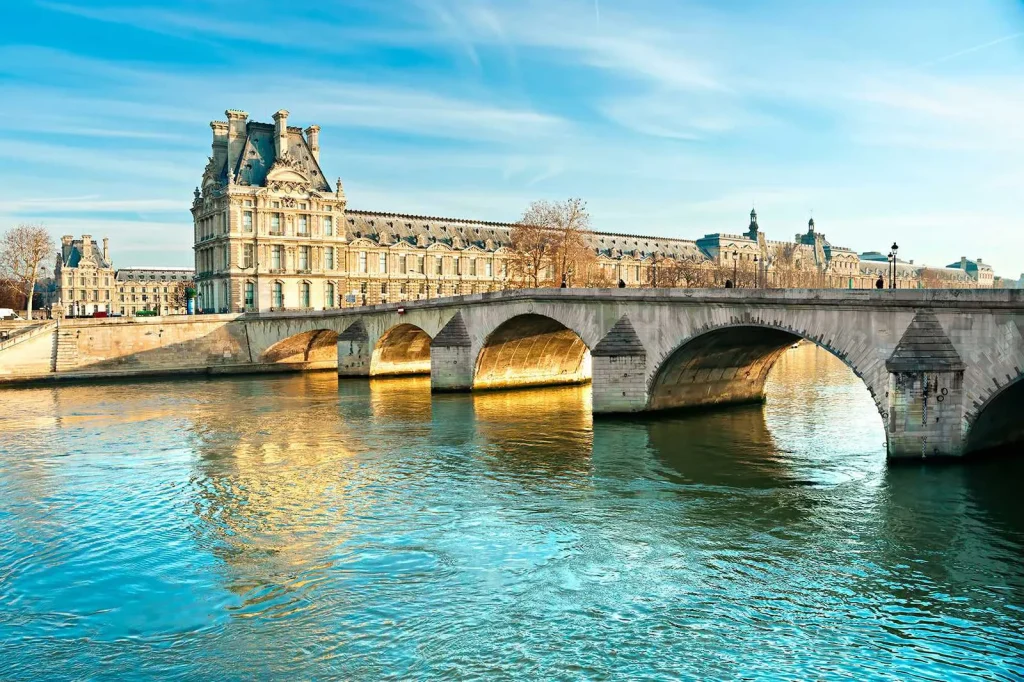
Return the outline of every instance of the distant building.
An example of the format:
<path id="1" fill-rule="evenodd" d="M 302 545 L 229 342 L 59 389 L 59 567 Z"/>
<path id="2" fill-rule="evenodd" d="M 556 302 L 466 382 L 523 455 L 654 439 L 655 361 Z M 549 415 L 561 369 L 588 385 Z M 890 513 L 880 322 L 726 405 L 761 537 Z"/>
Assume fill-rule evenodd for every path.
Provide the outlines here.
<path id="1" fill-rule="evenodd" d="M 83 235 L 81 239 L 75 239 L 70 235 L 64 235 L 61 239 L 61 249 L 57 257 L 54 272 L 57 300 L 63 305 L 66 316 L 84 316 L 99 312 L 110 312 L 113 298 L 115 275 L 109 253 L 109 243 L 107 238 L 103 239 L 102 251 L 90 235 Z"/>
<path id="2" fill-rule="evenodd" d="M 152 311 L 159 315 L 187 314 L 185 300 L 176 298 L 176 289 L 184 283 L 191 283 L 195 275 L 194 269 L 185 267 L 132 267 L 117 270 L 116 277 L 117 291 L 113 309 L 120 315 L 132 316 L 142 311 Z"/>
<path id="3" fill-rule="evenodd" d="M 993 269 L 990 265 L 983 263 L 982 259 L 971 260 L 965 257 L 961 257 L 959 263 L 952 263 L 946 267 L 962 270 L 976 282 L 979 288 L 987 288 L 992 287 L 994 278 L 994 273 Z"/>
<path id="4" fill-rule="evenodd" d="M 272 124 L 250 121 L 246 112 L 227 110 L 226 121 L 213 121 L 211 154 L 193 199 L 195 269 L 200 309 L 209 312 L 331 308 L 477 293 L 526 285 L 509 273 L 512 223 L 348 209 L 341 181 L 329 183 L 320 164 L 319 126 L 288 126 L 289 111 L 277 111 Z M 633 287 L 664 286 L 723 286 L 728 279 L 735 286 L 872 288 L 880 274 L 888 285 L 888 259 L 877 251 L 858 255 L 854 250 L 831 244 L 811 220 L 794 241 L 769 241 L 765 236 L 752 209 L 746 231 L 739 234 L 708 234 L 696 240 L 597 232 L 586 235 L 603 279 Z M 955 268 L 931 268 L 898 261 L 896 284 L 901 288 L 991 286 L 991 276 L 978 278 Z M 555 287 L 549 263 L 541 282 Z"/>

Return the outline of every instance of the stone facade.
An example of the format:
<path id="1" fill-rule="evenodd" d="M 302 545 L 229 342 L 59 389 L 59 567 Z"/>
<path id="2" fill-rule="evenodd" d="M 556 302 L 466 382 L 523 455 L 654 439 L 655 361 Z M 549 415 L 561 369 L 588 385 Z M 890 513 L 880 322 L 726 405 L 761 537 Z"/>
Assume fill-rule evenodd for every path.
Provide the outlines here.
<path id="1" fill-rule="evenodd" d="M 66 316 L 86 316 L 98 312 L 111 312 L 115 286 L 115 274 L 109 252 L 108 238 L 103 239 L 102 250 L 89 234 L 77 240 L 69 234 L 61 237 L 61 249 L 56 258 L 54 277 L 57 289 L 57 301 L 62 305 Z"/>
<path id="2" fill-rule="evenodd" d="M 995 278 L 993 268 L 987 264 L 980 258 L 972 260 L 962 256 L 958 263 L 952 263 L 946 267 L 958 270 L 963 272 L 975 282 L 976 282 L 978 287 L 992 287 Z"/>
<path id="3" fill-rule="evenodd" d="M 473 294 L 522 287 L 509 276 L 510 234 L 514 224 L 350 209 L 340 180 L 329 183 L 320 165 L 319 126 L 289 127 L 287 110 L 277 111 L 273 124 L 250 121 L 246 112 L 227 110 L 226 121 L 212 121 L 212 152 L 193 201 L 195 259 L 200 310 L 211 312 L 325 309 Z M 887 265 L 830 243 L 811 221 L 792 243 L 766 240 L 753 210 L 745 234 L 710 234 L 695 240 L 596 232 L 587 236 L 607 285 L 621 281 L 628 287 L 722 286 L 727 278 L 740 287 L 872 288 L 879 275 L 888 278 Z M 928 268 L 901 263 L 897 267 L 899 288 L 975 287 L 983 284 L 955 268 Z M 544 285 L 558 286 L 549 269 Z"/>
<path id="4" fill-rule="evenodd" d="M 133 316 L 142 311 L 153 311 L 158 315 L 187 314 L 186 307 L 177 303 L 175 297 L 175 289 L 183 282 L 191 282 L 196 274 L 192 268 L 169 267 L 133 267 L 118 269 L 116 275 L 116 297 L 111 311 L 120 315 Z"/>

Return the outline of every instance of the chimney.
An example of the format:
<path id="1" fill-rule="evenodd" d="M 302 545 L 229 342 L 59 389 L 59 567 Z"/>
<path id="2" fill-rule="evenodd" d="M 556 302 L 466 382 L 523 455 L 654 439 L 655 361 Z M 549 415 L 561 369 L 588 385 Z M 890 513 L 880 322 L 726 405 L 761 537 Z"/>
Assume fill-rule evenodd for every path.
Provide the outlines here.
<path id="1" fill-rule="evenodd" d="M 218 168 L 223 166 L 226 162 L 227 158 L 228 146 L 229 124 L 223 121 L 211 121 L 210 125 L 213 134 L 212 147 L 212 155 Z"/>
<path id="2" fill-rule="evenodd" d="M 86 259 L 90 257 L 92 253 L 92 240 L 91 235 L 83 235 L 82 240 L 82 258 Z"/>
<path id="3" fill-rule="evenodd" d="M 276 112 L 273 117 L 275 122 L 275 154 L 276 158 L 280 158 L 288 153 L 287 128 L 287 119 L 289 112 L 283 109 Z"/>
<path id="4" fill-rule="evenodd" d="M 319 163 L 319 154 L 320 150 L 318 137 L 321 128 L 317 125 L 310 125 L 305 131 L 307 141 L 314 159 Z"/>
<path id="5" fill-rule="evenodd" d="M 103 249 L 102 253 L 103 257 L 103 261 L 109 266 L 110 265 L 109 248 L 109 238 L 105 237 L 103 239 Z"/>
<path id="6" fill-rule="evenodd" d="M 967 258 L 965 257 L 961 257 L 960 262 L 960 268 L 966 271 L 967 267 Z"/>
<path id="7" fill-rule="evenodd" d="M 246 137 L 246 126 L 248 113 L 240 110 L 228 110 L 224 113 L 228 119 L 227 130 L 227 154 L 228 174 L 230 179 L 238 159 L 242 152 Z M 216 153 L 217 141 L 217 130 L 214 129 L 214 150 Z"/>
<path id="8" fill-rule="evenodd" d="M 982 257 L 981 259 L 980 257 L 976 259 L 976 261 L 978 264 L 982 264 L 983 262 Z"/>
<path id="9" fill-rule="evenodd" d="M 71 246 L 73 242 L 73 235 L 62 235 L 61 240 L 62 246 Z"/>

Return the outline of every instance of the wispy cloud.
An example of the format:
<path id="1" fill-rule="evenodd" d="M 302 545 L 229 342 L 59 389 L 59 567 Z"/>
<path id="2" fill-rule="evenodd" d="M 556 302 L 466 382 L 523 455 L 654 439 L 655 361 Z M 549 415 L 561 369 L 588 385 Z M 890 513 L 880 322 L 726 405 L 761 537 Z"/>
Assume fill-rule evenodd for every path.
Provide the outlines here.
<path id="1" fill-rule="evenodd" d="M 955 51 L 924 63 L 920 65 L 920 68 L 926 68 L 940 64 L 966 55 L 993 47 L 999 44 L 1019 39 L 1024 36 L 1024 30 L 1007 35 L 969 47 Z"/>
<path id="2" fill-rule="evenodd" d="M 354 206 L 513 220 L 531 198 L 584 195 L 600 229 L 694 237 L 715 229 L 741 230 L 753 199 L 775 238 L 801 230 L 812 206 L 833 241 L 860 248 L 894 237 L 935 263 L 976 237 L 957 231 L 985 217 L 985 239 L 1013 271 L 1024 240 L 1011 226 L 1019 210 L 1011 198 L 1024 136 L 1018 122 L 1024 99 L 1016 41 L 1023 35 L 995 0 L 958 7 L 911 0 L 911 5 L 874 2 L 818 5 L 785 0 L 773 4 L 643 0 L 626 3 L 534 0 L 343 0 L 281 12 L 271 0 L 250 0 L 246 13 L 225 12 L 222 0 L 158 3 L 154 0 L 46 0 L 9 7 L 24 30 L 18 42 L 0 47 L 0 114 L 8 123 L 0 133 L 0 220 L 21 214 L 41 215 L 97 234 L 108 217 L 118 240 L 145 242 L 180 219 L 183 261 L 189 259 L 188 198 L 209 153 L 208 121 L 229 107 L 247 109 L 257 121 L 284 107 L 297 125 L 320 123 L 325 172 L 341 175 Z M 960 49 L 949 48 L 948 35 L 971 36 Z M 146 230 L 130 231 L 128 216 L 138 217 Z M 910 15 L 917 31 L 904 30 Z"/>

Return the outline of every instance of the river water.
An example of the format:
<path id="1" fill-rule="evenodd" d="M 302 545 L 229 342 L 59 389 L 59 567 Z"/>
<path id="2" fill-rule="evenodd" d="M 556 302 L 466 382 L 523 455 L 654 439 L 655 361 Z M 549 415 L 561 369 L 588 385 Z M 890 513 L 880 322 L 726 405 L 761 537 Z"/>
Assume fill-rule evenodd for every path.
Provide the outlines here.
<path id="1" fill-rule="evenodd" d="M 772 373 L 766 406 L 645 420 L 592 420 L 587 387 L 431 397 L 428 380 L 340 381 L 329 373 L 0 390 L 0 679 L 541 679 L 1024 679 L 1024 466 L 1011 458 L 967 465 L 886 467 L 882 423 L 863 385 L 837 360 L 812 346 L 789 351 Z"/>

